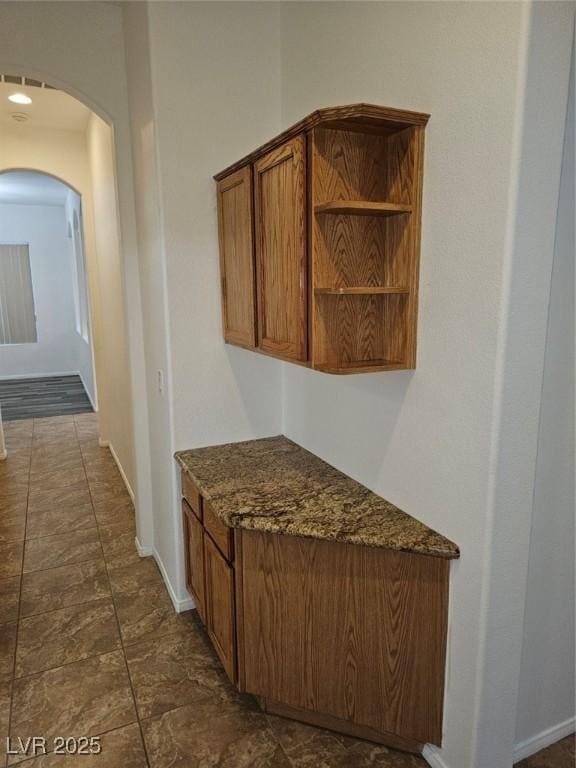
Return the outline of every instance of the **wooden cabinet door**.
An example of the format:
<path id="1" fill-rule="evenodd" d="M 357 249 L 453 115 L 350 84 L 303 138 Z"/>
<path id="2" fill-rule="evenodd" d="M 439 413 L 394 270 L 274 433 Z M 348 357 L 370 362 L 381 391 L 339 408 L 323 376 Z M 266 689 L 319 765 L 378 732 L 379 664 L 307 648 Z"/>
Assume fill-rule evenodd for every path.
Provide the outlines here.
<path id="1" fill-rule="evenodd" d="M 205 622 L 205 571 L 204 560 L 203 527 L 195 515 L 183 500 L 182 504 L 185 548 L 186 582 L 187 588 L 194 600 L 201 619 Z"/>
<path id="2" fill-rule="evenodd" d="M 225 670 L 232 682 L 236 682 L 236 652 L 235 619 L 234 577 L 232 567 L 228 564 L 206 532 L 204 538 L 206 577 L 206 625 L 208 632 Z"/>
<path id="3" fill-rule="evenodd" d="M 245 166 L 219 182 L 217 186 L 223 325 L 224 338 L 227 342 L 253 348 L 256 344 L 256 317 L 252 202 L 252 170 L 250 166 Z"/>
<path id="4" fill-rule="evenodd" d="M 307 280 L 305 178 L 305 139 L 301 134 L 260 158 L 255 164 L 255 199 L 256 259 L 258 298 L 258 344 L 262 350 L 285 358 L 303 361 L 307 360 Z"/>

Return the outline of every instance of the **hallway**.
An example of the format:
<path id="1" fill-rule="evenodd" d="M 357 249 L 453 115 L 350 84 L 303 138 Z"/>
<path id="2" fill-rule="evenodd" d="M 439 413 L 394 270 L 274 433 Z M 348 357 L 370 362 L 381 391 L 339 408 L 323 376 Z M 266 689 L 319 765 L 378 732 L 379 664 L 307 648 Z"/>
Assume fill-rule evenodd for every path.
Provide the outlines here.
<path id="1" fill-rule="evenodd" d="M 105 768 L 149 768 L 228 766 L 236 768 L 302 768 L 310 765 L 332 768 L 379 766 L 387 768 L 417 768 L 426 765 L 421 758 L 263 714 L 250 697 L 241 696 L 231 687 L 193 611 L 177 616 L 153 558 L 140 558 L 134 548 L 135 526 L 133 505 L 109 451 L 98 446 L 96 414 L 7 422 L 5 428 L 9 458 L 0 464 L 0 737 L 11 734 L 11 751 L 19 751 L 18 737 L 45 736 L 48 752 L 53 750 L 55 737 L 101 737 L 101 754 L 81 760 Z M 75 767 L 82 758 L 63 755 L 33 756 L 7 755 L 8 766 L 23 761 L 32 768 Z"/>

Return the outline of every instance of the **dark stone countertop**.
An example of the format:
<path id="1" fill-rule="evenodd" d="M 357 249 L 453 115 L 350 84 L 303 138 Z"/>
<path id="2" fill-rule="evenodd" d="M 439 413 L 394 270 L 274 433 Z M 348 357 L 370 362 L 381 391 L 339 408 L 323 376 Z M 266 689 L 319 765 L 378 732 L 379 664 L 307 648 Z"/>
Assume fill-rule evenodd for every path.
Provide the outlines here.
<path id="1" fill-rule="evenodd" d="M 210 503 L 215 513 L 230 527 L 344 542 L 436 556 L 451 559 L 460 557 L 457 545 L 282 435 L 273 437 L 177 452 L 174 457 Z"/>

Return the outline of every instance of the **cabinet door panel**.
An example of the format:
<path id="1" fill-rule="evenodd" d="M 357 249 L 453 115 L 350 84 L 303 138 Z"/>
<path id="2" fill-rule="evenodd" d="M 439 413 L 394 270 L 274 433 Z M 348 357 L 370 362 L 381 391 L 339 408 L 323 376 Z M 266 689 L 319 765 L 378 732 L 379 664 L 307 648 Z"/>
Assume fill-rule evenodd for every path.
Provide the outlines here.
<path id="1" fill-rule="evenodd" d="M 300 135 L 265 155 L 255 163 L 256 253 L 258 295 L 258 317 L 259 345 L 262 350 L 290 359 L 305 361 L 307 357 L 307 274 L 305 200 L 305 138 Z"/>
<path id="2" fill-rule="evenodd" d="M 223 325 L 224 337 L 227 342 L 254 348 L 256 341 L 256 321 L 252 200 L 252 171 L 249 165 L 218 182 L 218 206 Z"/>
<path id="3" fill-rule="evenodd" d="M 186 581 L 187 588 L 194 600 L 201 619 L 205 621 L 205 579 L 203 532 L 203 527 L 188 505 L 183 500 L 182 505 L 185 547 Z"/>
<path id="4" fill-rule="evenodd" d="M 236 682 L 236 652 L 235 619 L 234 577 L 232 567 L 228 564 L 206 532 L 204 538 L 206 577 L 206 624 L 208 632 L 225 670 L 232 682 Z"/>

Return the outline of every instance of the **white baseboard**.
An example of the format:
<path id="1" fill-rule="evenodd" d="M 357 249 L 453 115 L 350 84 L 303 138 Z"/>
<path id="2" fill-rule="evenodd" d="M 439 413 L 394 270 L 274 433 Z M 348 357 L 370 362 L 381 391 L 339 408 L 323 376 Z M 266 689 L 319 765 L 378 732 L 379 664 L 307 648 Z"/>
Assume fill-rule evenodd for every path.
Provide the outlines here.
<path id="1" fill-rule="evenodd" d="M 517 744 L 514 750 L 514 764 L 525 759 L 571 734 L 576 730 L 576 717 L 572 717 L 565 721 L 549 728 L 524 741 Z"/>
<path id="2" fill-rule="evenodd" d="M 97 413 L 98 409 L 92 397 L 81 372 L 79 370 L 77 373 L 80 378 L 85 392 L 92 406 L 93 410 Z"/>
<path id="3" fill-rule="evenodd" d="M 179 613 L 195 608 L 195 604 L 191 597 L 188 597 L 184 599 L 179 599 L 176 595 L 173 589 L 161 558 L 155 547 L 152 552 L 152 553 L 160 571 L 172 602 L 176 612 Z"/>
<path id="4" fill-rule="evenodd" d="M 109 449 L 119 471 L 128 492 L 131 498 L 133 503 L 135 502 L 135 496 L 118 457 L 111 442 L 106 440 L 99 438 L 98 442 L 99 442 L 100 447 L 107 448 Z"/>
<path id="5" fill-rule="evenodd" d="M 571 735 L 576 729 L 576 718 L 573 717 L 565 721 L 549 728 L 524 741 L 517 744 L 514 749 L 513 762 L 515 764 L 544 749 L 565 737 Z M 427 744 L 423 749 L 422 756 L 431 768 L 452 768 L 442 759 L 439 748 Z"/>
<path id="6" fill-rule="evenodd" d="M 139 556 L 144 557 L 153 556 L 153 548 L 150 546 L 145 546 L 141 545 L 137 536 L 135 538 L 135 545 Z"/>
<path id="7" fill-rule="evenodd" d="M 450 768 L 447 763 L 445 763 L 440 754 L 440 750 L 436 747 L 429 744 L 426 744 L 423 749 L 422 756 L 429 766 L 433 768 Z"/>
<path id="8" fill-rule="evenodd" d="M 139 541 L 137 535 L 135 538 L 135 546 L 140 557 L 144 557 L 153 556 L 157 564 L 160 571 L 167 590 L 176 612 L 179 613 L 195 608 L 195 602 L 189 597 L 181 600 L 177 598 L 169 579 L 165 567 L 159 554 L 152 546 L 143 546 Z"/>

